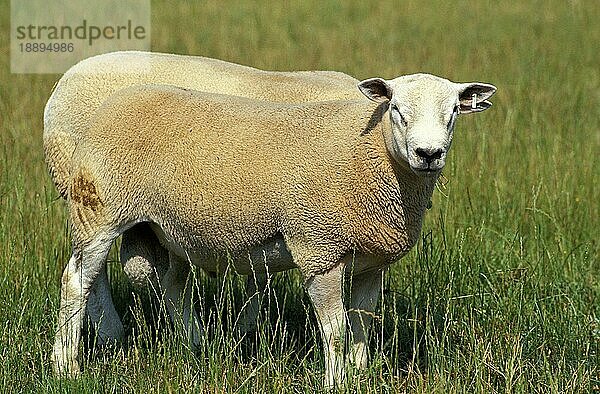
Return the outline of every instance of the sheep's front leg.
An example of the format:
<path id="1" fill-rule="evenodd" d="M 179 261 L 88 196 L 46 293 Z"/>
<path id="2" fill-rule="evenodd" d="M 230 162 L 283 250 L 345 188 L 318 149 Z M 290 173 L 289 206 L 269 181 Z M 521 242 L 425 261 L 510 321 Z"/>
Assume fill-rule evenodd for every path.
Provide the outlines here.
<path id="1" fill-rule="evenodd" d="M 325 386 L 330 388 L 342 383 L 344 376 L 344 341 L 346 325 L 346 318 L 342 298 L 342 287 L 344 275 L 343 265 L 342 264 L 323 274 L 317 275 L 307 280 L 306 284 L 309 295 L 314 306 L 319 323 L 321 331 L 324 350 L 325 366 Z"/>
<path id="2" fill-rule="evenodd" d="M 160 286 L 163 293 L 163 299 L 169 314 L 175 327 L 181 329 L 187 336 L 190 342 L 193 347 L 198 347 L 200 343 L 201 332 L 200 321 L 196 313 L 192 303 L 193 279 L 190 275 L 190 263 L 170 253 L 169 258 L 170 264 L 169 268 L 161 280 Z"/>
<path id="3" fill-rule="evenodd" d="M 357 275 L 352 278 L 350 305 L 348 316 L 352 334 L 351 360 L 359 368 L 366 368 L 368 360 L 368 346 L 369 330 L 378 300 L 381 289 L 382 271 L 374 271 Z"/>

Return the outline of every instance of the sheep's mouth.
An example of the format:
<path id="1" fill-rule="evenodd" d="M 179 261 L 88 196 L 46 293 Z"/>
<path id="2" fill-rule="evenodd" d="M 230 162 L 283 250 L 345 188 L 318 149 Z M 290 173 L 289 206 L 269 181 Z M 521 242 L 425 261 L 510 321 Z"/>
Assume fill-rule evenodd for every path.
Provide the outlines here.
<path id="1" fill-rule="evenodd" d="M 433 177 L 437 175 L 441 172 L 441 169 L 437 169 L 425 168 L 424 169 L 418 168 L 412 168 L 413 172 L 418 175 L 424 177 Z"/>
<path id="2" fill-rule="evenodd" d="M 423 163 L 419 163 L 418 165 L 412 165 L 410 166 L 413 172 L 417 175 L 425 177 L 432 177 L 436 176 L 440 174 L 444 166 L 442 165 L 435 165 Z"/>

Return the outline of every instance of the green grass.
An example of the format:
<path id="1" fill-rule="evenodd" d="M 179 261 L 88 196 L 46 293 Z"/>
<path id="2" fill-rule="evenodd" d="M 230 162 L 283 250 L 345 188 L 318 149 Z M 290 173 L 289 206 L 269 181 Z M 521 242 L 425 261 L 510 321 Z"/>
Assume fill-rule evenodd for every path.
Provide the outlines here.
<path id="1" fill-rule="evenodd" d="M 342 2 L 309 0 L 287 4 L 262 1 L 237 3 L 212 0 L 169 4 L 153 2 L 152 50 L 209 56 L 267 69 L 335 69 L 363 78 L 376 76 L 389 77 L 422 71 L 461 81 L 479 80 L 499 87 L 492 109 L 480 115 L 460 118 L 445 174 L 449 182 L 435 194 L 418 247 L 387 272 L 371 347 L 371 368 L 361 373 L 350 371 L 350 392 L 488 393 L 493 392 L 600 392 L 600 261 L 599 257 L 600 51 L 600 10 L 594 1 L 465 2 L 423 1 Z M 257 337 L 240 340 L 231 326 L 244 301 L 242 279 L 230 275 L 214 280 L 198 274 L 199 310 L 210 327 L 199 351 L 194 355 L 179 337 L 172 334 L 163 320 L 154 317 L 148 295 L 133 293 L 116 263 L 109 263 L 115 301 L 128 329 L 127 343 L 111 355 L 88 350 L 82 379 L 63 382 L 52 377 L 49 358 L 57 316 L 60 275 L 70 253 L 64 201 L 60 200 L 45 170 L 42 148 L 42 112 L 57 75 L 10 75 L 8 44 L 9 8 L 1 5 L 0 152 L 0 392 L 315 392 L 323 377 L 322 355 L 314 317 L 296 271 L 275 276 L 264 304 Z"/>

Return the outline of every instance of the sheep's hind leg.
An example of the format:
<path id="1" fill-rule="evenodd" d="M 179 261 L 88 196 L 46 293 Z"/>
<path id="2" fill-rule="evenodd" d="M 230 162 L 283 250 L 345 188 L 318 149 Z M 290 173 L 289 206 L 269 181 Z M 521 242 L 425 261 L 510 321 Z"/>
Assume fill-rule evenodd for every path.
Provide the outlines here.
<path id="1" fill-rule="evenodd" d="M 202 331 L 201 326 L 201 322 L 197 315 L 192 302 L 193 283 L 194 279 L 190 272 L 190 263 L 170 253 L 169 258 L 170 265 L 165 275 L 160 278 L 160 284 L 163 300 L 169 314 L 176 329 L 182 330 L 187 336 L 192 346 L 196 349 L 199 345 Z"/>
<path id="2" fill-rule="evenodd" d="M 325 365 L 325 386 L 331 388 L 341 384 L 344 378 L 344 343 L 346 324 L 346 320 L 345 311 L 342 299 L 342 287 L 344 275 L 343 263 L 323 274 L 317 275 L 311 278 L 306 282 L 306 286 L 317 315 L 321 331 L 324 351 Z"/>
<path id="3" fill-rule="evenodd" d="M 87 314 L 97 334 L 97 344 L 101 346 L 112 346 L 119 342 L 124 336 L 124 327 L 114 305 L 108 280 L 106 267 L 103 267 L 90 291 L 87 306 Z"/>
<path id="4" fill-rule="evenodd" d="M 362 273 L 353 277 L 351 290 L 350 307 L 348 311 L 349 322 L 351 327 L 352 337 L 352 344 L 350 352 L 352 362 L 359 368 L 366 368 L 368 360 L 368 344 L 369 332 L 372 320 L 379 297 L 381 288 L 382 272 L 380 271 Z"/>
<path id="5" fill-rule="evenodd" d="M 111 245 L 114 238 L 102 237 L 97 238 L 81 249 L 74 248 L 73 254 L 63 273 L 61 281 L 61 297 L 58 321 L 58 329 L 56 334 L 52 357 L 54 370 L 56 374 L 64 376 L 75 376 L 79 374 L 78 351 L 84 314 L 88 298 L 95 281 L 105 265 L 105 261 Z"/>
<path id="6" fill-rule="evenodd" d="M 158 240 L 150 228 L 145 222 L 123 232 L 120 250 L 120 259 L 125 273 L 136 290 L 150 289 L 152 294 L 157 294 L 158 278 L 163 276 L 168 268 L 168 252 L 160 245 Z M 106 268 L 103 268 L 90 292 L 87 305 L 87 314 L 97 334 L 97 344 L 103 346 L 117 344 L 124 336 L 124 328 L 120 318 L 114 306 L 107 275 Z"/>
<path id="7" fill-rule="evenodd" d="M 246 286 L 245 293 L 247 300 L 242 310 L 238 319 L 237 328 L 241 334 L 247 334 L 257 329 L 257 320 L 259 315 L 263 297 L 267 286 L 268 275 L 265 273 L 254 273 L 253 275 L 249 275 L 246 280 Z"/>

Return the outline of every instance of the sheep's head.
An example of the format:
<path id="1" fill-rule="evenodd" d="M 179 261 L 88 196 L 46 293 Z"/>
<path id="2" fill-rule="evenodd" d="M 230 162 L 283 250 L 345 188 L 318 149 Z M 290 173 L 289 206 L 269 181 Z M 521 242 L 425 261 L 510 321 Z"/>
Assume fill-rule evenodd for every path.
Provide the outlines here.
<path id="1" fill-rule="evenodd" d="M 364 80 L 358 86 L 361 92 L 368 98 L 376 102 L 387 103 L 391 127 L 391 138 L 386 140 L 388 151 L 398 163 L 407 163 L 415 174 L 422 176 L 437 176 L 445 165 L 446 156 L 451 144 L 456 117 L 460 114 L 482 112 L 492 105 L 488 100 L 497 90 L 493 85 L 482 83 L 456 83 L 429 74 L 416 74 L 399 77 L 391 80 L 376 78 Z"/>

